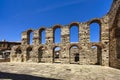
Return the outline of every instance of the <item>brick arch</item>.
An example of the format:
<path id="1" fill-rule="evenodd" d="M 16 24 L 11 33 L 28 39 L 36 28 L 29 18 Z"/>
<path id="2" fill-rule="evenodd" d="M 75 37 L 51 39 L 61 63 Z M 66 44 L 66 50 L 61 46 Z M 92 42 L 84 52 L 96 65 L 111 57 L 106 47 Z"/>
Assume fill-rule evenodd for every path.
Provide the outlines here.
<path id="1" fill-rule="evenodd" d="M 61 50 L 62 48 L 62 47 L 58 45 L 59 46 L 56 45 L 52 47 L 53 51 L 56 47 L 60 47 Z"/>
<path id="2" fill-rule="evenodd" d="M 43 39 L 42 35 L 42 32 L 47 30 L 46 29 L 45 27 L 42 27 L 38 29 L 39 38 L 39 42 L 41 45 L 42 42 L 42 37 Z M 46 35 L 45 34 L 45 36 L 46 36 Z"/>
<path id="3" fill-rule="evenodd" d="M 46 28 L 44 27 L 42 27 L 38 29 L 39 31 L 40 32 L 44 30 L 46 30 Z"/>
<path id="4" fill-rule="evenodd" d="M 56 25 L 52 27 L 53 31 L 53 36 L 54 38 L 54 33 L 57 28 L 61 28 L 60 29 L 63 27 L 59 24 Z"/>
<path id="5" fill-rule="evenodd" d="M 91 47 L 94 46 L 101 48 L 102 48 L 102 46 L 98 44 L 92 44 Z"/>
<path id="6" fill-rule="evenodd" d="M 102 49 L 104 48 L 104 45 L 100 43 L 92 43 L 90 46 L 90 47 L 95 46 L 96 46 Z"/>
<path id="7" fill-rule="evenodd" d="M 57 28 L 60 28 L 60 30 L 63 26 L 59 24 L 57 24 L 52 27 L 53 31 Z"/>
<path id="8" fill-rule="evenodd" d="M 99 32 L 100 33 L 96 33 L 98 34 L 98 39 L 99 37 L 98 42 L 102 41 L 101 40 L 101 26 L 102 22 L 101 19 L 97 18 L 95 18 L 87 22 L 87 26 L 88 25 L 90 30 L 91 30 L 91 26 L 90 25 L 95 23 L 99 25 L 98 27 L 99 29 L 98 28 Z M 91 35 L 92 33 L 90 31 L 90 38 L 91 40 Z M 93 25 L 93 27 L 94 27 L 94 26 Z M 96 26 L 95 25 L 95 27 L 96 27 Z M 92 31 L 93 31 L 93 30 L 92 29 Z M 92 37 L 93 37 L 93 36 L 92 35 Z M 93 40 L 93 42 L 94 42 L 94 41 Z"/>
<path id="9" fill-rule="evenodd" d="M 38 49 L 45 48 L 44 46 L 40 46 L 36 49 L 40 50 Z"/>
<path id="10" fill-rule="evenodd" d="M 60 47 L 61 51 L 62 50 L 62 46 L 58 45 L 54 45 L 50 48 L 53 50 L 53 52 L 56 47 Z"/>
<path id="11" fill-rule="evenodd" d="M 73 22 L 68 26 L 69 28 L 69 38 L 70 36 L 69 41 L 71 42 L 75 40 L 73 40 L 73 36 L 72 36 L 74 31 L 73 32 L 72 27 L 74 29 L 76 27 L 77 28 L 76 35 L 74 37 L 76 38 L 75 42 L 79 42 L 80 38 L 79 34 L 80 30 L 78 29 L 80 29 L 79 22 Z"/>
<path id="12" fill-rule="evenodd" d="M 38 50 L 42 48 L 46 49 L 48 48 L 43 45 L 41 45 L 37 47 L 37 51 Z"/>
<path id="13" fill-rule="evenodd" d="M 98 23 L 101 27 L 102 22 L 101 19 L 97 18 L 95 18 L 87 22 L 87 25 L 89 25 L 93 23 Z"/>
<path id="14" fill-rule="evenodd" d="M 33 48 L 34 47 L 29 45 L 26 47 L 26 51 L 31 48 L 32 50 Z"/>
<path id="15" fill-rule="evenodd" d="M 26 31 L 27 33 L 27 43 L 30 44 L 30 37 L 31 39 L 30 34 L 33 33 L 34 35 L 34 30 L 32 29 L 30 29 Z M 33 36 L 32 39 L 33 41 Z"/>
<path id="16" fill-rule="evenodd" d="M 76 46 L 77 46 L 79 50 L 83 48 L 80 46 L 78 45 L 80 44 L 70 44 L 67 48 L 69 51 L 71 47 Z"/>
<path id="17" fill-rule="evenodd" d="M 27 33 L 28 36 L 31 32 L 34 32 L 34 30 L 32 29 L 30 29 L 26 31 Z"/>
<path id="18" fill-rule="evenodd" d="M 73 26 L 77 26 L 79 30 L 79 22 L 71 22 L 73 23 L 69 24 L 69 29 Z"/>

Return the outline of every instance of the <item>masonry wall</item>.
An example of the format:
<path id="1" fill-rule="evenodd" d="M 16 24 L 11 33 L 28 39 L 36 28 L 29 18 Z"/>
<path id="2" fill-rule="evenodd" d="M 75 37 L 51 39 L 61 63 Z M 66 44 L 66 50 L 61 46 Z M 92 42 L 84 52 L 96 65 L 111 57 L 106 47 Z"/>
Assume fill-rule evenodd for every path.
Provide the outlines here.
<path id="1" fill-rule="evenodd" d="M 120 43 L 119 40 L 120 42 L 120 28 L 119 30 L 120 24 L 120 0 L 114 0 L 110 10 L 108 14 L 107 15 L 109 16 L 109 20 L 110 32 L 110 54 L 109 52 L 110 58 L 110 65 L 111 67 L 120 68 L 120 57 L 119 59 L 120 53 L 120 45 L 119 47 Z"/>
<path id="2" fill-rule="evenodd" d="M 22 33 L 22 44 L 19 46 L 15 46 L 12 48 L 11 61 L 12 62 L 33 62 L 48 63 L 52 63 L 71 64 L 78 64 L 82 65 L 86 64 L 88 65 L 92 64 L 115 67 L 119 68 L 120 64 L 120 58 L 119 60 L 120 54 L 120 49 L 119 51 L 120 43 L 120 27 L 119 29 L 120 21 L 120 0 L 113 0 L 113 2 L 112 6 L 110 10 L 106 15 L 101 18 L 96 18 L 92 19 L 89 21 L 81 23 L 82 22 L 73 22 L 70 24 L 63 26 L 58 24 L 50 28 L 41 27 L 41 28 L 34 30 L 30 29 Z M 100 27 L 100 41 L 98 42 L 90 42 L 90 25 L 93 23 L 98 23 Z M 80 40 L 76 43 L 71 43 L 70 40 L 70 28 L 73 26 L 77 26 L 79 31 L 78 33 L 79 39 Z M 61 30 L 61 43 L 55 43 L 54 40 L 54 33 L 57 28 L 60 28 Z M 46 32 L 46 43 L 44 44 L 41 43 L 41 32 L 44 31 Z M 33 33 L 33 42 L 31 45 L 30 42 L 30 33 Z M 56 47 L 60 47 L 59 55 L 54 51 Z M 56 59 L 56 55 L 60 57 Z M 73 46 L 75 46 L 78 48 L 73 48 Z"/>
<path id="3" fill-rule="evenodd" d="M 109 42 L 109 38 L 108 33 L 109 35 L 108 26 L 106 25 L 107 21 L 107 17 L 105 17 L 101 19 L 96 18 L 84 23 L 74 22 L 68 25 L 64 26 L 62 26 L 58 24 L 50 28 L 41 27 L 40 29 L 34 30 L 30 29 L 22 33 L 22 44 L 19 46 L 17 46 L 13 47 L 11 57 L 11 62 L 35 62 L 50 63 L 54 63 L 58 62 L 64 64 L 68 64 L 72 63 L 84 65 L 85 64 L 96 64 L 108 66 L 109 64 L 109 60 L 108 62 L 109 56 L 109 46 L 108 48 Z M 90 41 L 90 24 L 92 24 L 93 23 L 98 23 L 100 26 L 100 42 L 92 43 Z M 80 40 L 76 43 L 71 43 L 70 40 L 70 28 L 73 26 L 77 26 L 79 31 L 78 33 L 79 39 Z M 54 41 L 54 31 L 57 29 L 55 28 L 60 28 L 61 30 L 61 43 L 57 43 L 57 45 Z M 54 56 L 54 50 L 56 47 L 60 47 L 60 55 L 59 59 L 56 59 Z M 44 44 L 41 43 L 41 33 L 44 29 L 46 33 L 46 43 Z M 33 40 L 32 44 L 30 44 L 30 33 L 33 33 Z M 74 47 L 72 46 L 76 46 L 77 48 L 77 52 L 74 53 L 74 50 L 70 48 Z M 93 51 L 92 46 L 96 46 L 97 48 L 96 47 Z M 78 54 L 75 54 L 76 53 Z"/>

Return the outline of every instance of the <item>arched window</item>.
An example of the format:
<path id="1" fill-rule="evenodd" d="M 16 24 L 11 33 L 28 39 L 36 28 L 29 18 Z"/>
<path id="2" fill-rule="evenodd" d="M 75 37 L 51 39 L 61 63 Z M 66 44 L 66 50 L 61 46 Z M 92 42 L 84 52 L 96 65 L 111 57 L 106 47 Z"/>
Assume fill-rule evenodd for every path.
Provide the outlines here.
<path id="1" fill-rule="evenodd" d="M 33 42 L 33 32 L 31 32 L 30 35 L 30 44 L 34 43 Z"/>
<path id="2" fill-rule="evenodd" d="M 45 42 L 46 36 L 44 35 L 46 35 L 45 30 L 46 29 L 41 29 L 39 32 L 40 40 L 40 44 L 45 44 Z"/>
<path id="3" fill-rule="evenodd" d="M 73 42 L 79 42 L 79 30 L 78 26 L 71 26 L 70 29 L 70 40 L 71 44 Z"/>
<path id="4" fill-rule="evenodd" d="M 53 50 L 53 62 L 57 62 L 56 63 L 58 62 L 59 64 L 60 60 L 59 61 L 61 49 L 60 47 L 55 47 Z"/>
<path id="5" fill-rule="evenodd" d="M 54 28 L 54 43 L 60 43 L 61 41 L 61 29 L 60 28 L 56 28 L 55 30 Z"/>
<path id="6" fill-rule="evenodd" d="M 80 57 L 79 52 L 79 48 L 76 46 L 71 46 L 69 50 L 70 58 L 70 63 L 75 64 L 75 63 L 79 64 Z"/>
<path id="7" fill-rule="evenodd" d="M 99 42 L 100 40 L 100 25 L 97 23 L 91 23 L 90 26 L 90 42 Z"/>

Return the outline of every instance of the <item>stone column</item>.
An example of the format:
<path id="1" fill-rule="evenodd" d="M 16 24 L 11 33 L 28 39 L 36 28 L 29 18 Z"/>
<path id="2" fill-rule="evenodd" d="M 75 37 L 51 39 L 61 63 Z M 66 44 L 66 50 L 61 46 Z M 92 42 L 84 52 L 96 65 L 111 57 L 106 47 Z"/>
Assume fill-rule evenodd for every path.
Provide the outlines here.
<path id="1" fill-rule="evenodd" d="M 80 63 L 78 63 L 84 65 L 85 64 L 89 64 L 90 59 L 89 55 L 90 53 L 89 46 L 90 38 L 89 40 L 90 37 L 89 32 L 90 34 L 89 29 L 90 29 L 88 24 L 86 23 L 80 23 L 79 26 L 79 42 L 82 49 L 80 51 Z"/>
<path id="2" fill-rule="evenodd" d="M 40 43 L 40 41 L 39 30 L 34 30 L 33 41 L 33 45 L 39 45 Z"/>
<path id="3" fill-rule="evenodd" d="M 103 46 L 102 49 L 102 59 L 101 64 L 104 66 L 109 66 L 109 29 L 108 20 L 108 16 L 106 16 L 102 19 L 101 30 L 101 42 Z"/>
<path id="4" fill-rule="evenodd" d="M 64 26 L 63 28 L 62 26 L 61 33 L 62 42 L 61 44 L 62 48 L 61 51 L 62 56 L 61 54 L 61 62 L 64 63 L 69 63 L 69 48 L 68 47 L 70 43 L 70 37 L 69 32 L 70 34 L 69 30 L 69 26 Z"/>
<path id="5" fill-rule="evenodd" d="M 22 32 L 22 43 L 20 44 L 24 45 L 27 45 L 28 43 L 27 35 L 27 31 L 23 31 L 25 32 Z"/>
<path id="6" fill-rule="evenodd" d="M 45 52 L 47 56 L 47 60 L 46 61 L 50 63 L 54 62 L 53 61 L 53 29 L 51 28 L 47 28 L 46 31 L 46 45 L 45 43 L 46 47 Z"/>

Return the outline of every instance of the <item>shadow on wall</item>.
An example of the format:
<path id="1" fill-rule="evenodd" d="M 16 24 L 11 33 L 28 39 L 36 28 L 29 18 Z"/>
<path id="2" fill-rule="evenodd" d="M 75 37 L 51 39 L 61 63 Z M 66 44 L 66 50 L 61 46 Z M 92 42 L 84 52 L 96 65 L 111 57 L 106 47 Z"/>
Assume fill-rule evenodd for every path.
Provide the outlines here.
<path id="1" fill-rule="evenodd" d="M 50 78 L 38 77 L 30 75 L 21 74 L 9 73 L 4 72 L 0 72 L 0 80 L 4 80 L 2 79 L 7 80 L 7 79 L 10 80 L 62 80 L 60 79 L 54 79 Z"/>

